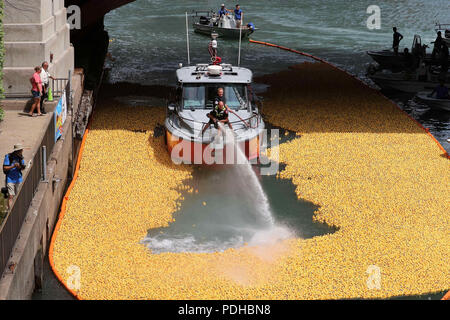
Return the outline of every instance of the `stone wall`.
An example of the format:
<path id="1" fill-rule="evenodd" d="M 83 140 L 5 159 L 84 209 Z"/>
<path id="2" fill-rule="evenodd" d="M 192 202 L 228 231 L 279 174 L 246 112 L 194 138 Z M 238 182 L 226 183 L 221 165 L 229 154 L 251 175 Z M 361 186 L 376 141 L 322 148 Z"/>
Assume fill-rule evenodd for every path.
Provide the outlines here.
<path id="1" fill-rule="evenodd" d="M 54 77 L 67 78 L 69 70 L 74 71 L 74 50 L 70 43 L 70 28 L 66 21 L 67 12 L 64 6 L 64 0 L 23 0 L 17 1 L 5 2 L 5 9 L 4 26 L 5 36 L 4 40 L 6 53 L 4 65 L 4 87 L 6 96 L 30 95 L 31 86 L 29 80 L 34 71 L 35 66 L 41 65 L 44 60 L 50 62 L 49 70 Z M 54 56 L 51 62 L 51 55 Z"/>

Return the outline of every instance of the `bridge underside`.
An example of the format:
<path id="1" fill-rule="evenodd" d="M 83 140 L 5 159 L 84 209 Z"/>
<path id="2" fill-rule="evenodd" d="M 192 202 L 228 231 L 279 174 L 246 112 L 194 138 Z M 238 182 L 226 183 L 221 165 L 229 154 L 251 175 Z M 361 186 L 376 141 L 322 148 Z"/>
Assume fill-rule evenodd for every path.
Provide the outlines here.
<path id="1" fill-rule="evenodd" d="M 136 0 L 65 0 L 65 7 L 68 8 L 72 5 L 76 5 L 80 7 L 81 11 L 81 29 L 73 29 L 70 33 L 70 40 L 75 49 L 75 67 L 79 68 L 83 68 L 85 75 L 85 89 L 94 89 L 99 82 L 103 71 L 105 57 L 107 53 L 109 45 L 109 36 L 104 27 L 104 18 L 106 14 L 115 9 L 127 4 Z"/>
<path id="2" fill-rule="evenodd" d="M 122 6 L 135 1 L 136 0 L 65 0 L 65 7 L 67 8 L 72 5 L 76 5 L 80 7 L 81 11 L 81 30 L 72 30 L 71 40 L 75 42 L 79 37 L 83 37 L 85 33 L 90 31 L 91 28 L 95 28 L 99 23 L 103 24 L 103 19 L 106 14 L 111 11 Z"/>

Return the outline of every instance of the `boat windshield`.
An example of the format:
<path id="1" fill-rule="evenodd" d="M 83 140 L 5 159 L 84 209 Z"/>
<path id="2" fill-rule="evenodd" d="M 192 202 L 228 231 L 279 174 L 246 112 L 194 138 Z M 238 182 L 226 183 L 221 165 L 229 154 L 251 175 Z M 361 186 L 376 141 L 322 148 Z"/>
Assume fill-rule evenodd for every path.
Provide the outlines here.
<path id="1" fill-rule="evenodd" d="M 212 109 L 214 105 L 214 101 L 217 96 L 217 92 L 219 88 L 224 88 L 224 100 L 228 107 L 234 110 L 246 108 L 247 104 L 247 89 L 245 84 L 187 84 L 183 86 L 183 109 Z"/>

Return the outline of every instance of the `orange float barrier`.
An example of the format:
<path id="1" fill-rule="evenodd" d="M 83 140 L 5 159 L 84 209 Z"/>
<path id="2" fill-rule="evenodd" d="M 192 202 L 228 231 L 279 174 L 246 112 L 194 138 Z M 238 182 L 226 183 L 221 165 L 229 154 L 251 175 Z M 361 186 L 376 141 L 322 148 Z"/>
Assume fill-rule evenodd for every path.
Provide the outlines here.
<path id="1" fill-rule="evenodd" d="M 448 291 L 444 296 L 442 299 L 443 300 L 450 300 L 450 291 Z"/>
<path id="2" fill-rule="evenodd" d="M 307 53 L 285 47 L 265 42 L 249 39 L 249 42 L 252 43 L 264 45 L 278 48 L 283 50 L 288 51 L 308 57 L 320 62 L 324 63 L 332 67 L 345 73 L 351 77 L 361 85 L 370 88 L 378 94 L 382 96 L 386 99 L 387 98 L 377 90 L 369 86 L 362 81 L 354 75 L 339 67 L 321 58 L 312 55 Z M 448 153 L 437 140 L 429 131 L 429 129 L 424 127 L 424 126 L 402 109 L 395 103 L 392 100 L 388 99 L 393 105 L 405 114 L 422 128 L 437 144 L 440 149 L 444 152 L 444 156 L 448 159 L 450 159 L 450 155 Z"/>
<path id="3" fill-rule="evenodd" d="M 59 281 L 76 299 L 81 300 L 80 296 L 73 289 L 69 288 L 64 280 L 57 270 L 54 265 L 53 257 L 54 243 L 64 216 L 66 209 L 67 201 L 69 198 L 71 192 L 78 176 L 80 164 L 84 148 L 85 143 L 89 130 L 87 128 L 83 137 L 79 152 L 77 159 L 74 176 L 70 184 L 64 197 L 61 205 L 61 209 L 58 220 L 56 224 L 51 240 L 49 248 L 49 262 L 52 270 L 55 275 Z"/>

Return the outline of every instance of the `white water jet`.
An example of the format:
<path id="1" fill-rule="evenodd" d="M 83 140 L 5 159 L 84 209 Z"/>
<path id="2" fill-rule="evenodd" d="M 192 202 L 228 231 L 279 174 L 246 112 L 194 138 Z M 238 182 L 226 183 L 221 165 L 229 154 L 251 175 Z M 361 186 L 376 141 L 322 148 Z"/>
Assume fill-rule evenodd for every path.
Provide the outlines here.
<path id="1" fill-rule="evenodd" d="M 235 150 L 236 158 L 236 163 L 233 168 L 235 171 L 236 183 L 242 183 L 244 192 L 243 197 L 246 197 L 252 201 L 252 205 L 256 208 L 257 213 L 263 218 L 267 225 L 262 228 L 256 229 L 249 243 L 251 245 L 260 245 L 273 243 L 277 241 L 289 238 L 294 236 L 294 233 L 285 226 L 276 225 L 271 210 L 268 198 L 257 176 L 244 152 L 236 141 L 233 131 L 219 122 L 220 131 L 224 132 L 224 145 Z"/>

